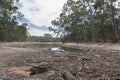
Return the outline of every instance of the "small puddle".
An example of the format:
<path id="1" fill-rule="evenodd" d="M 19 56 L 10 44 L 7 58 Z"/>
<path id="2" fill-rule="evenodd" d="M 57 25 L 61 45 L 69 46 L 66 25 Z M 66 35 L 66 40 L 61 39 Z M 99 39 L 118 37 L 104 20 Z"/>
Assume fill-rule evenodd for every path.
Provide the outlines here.
<path id="1" fill-rule="evenodd" d="M 59 44 L 26 44 L 19 47 L 22 48 L 26 48 L 39 49 L 48 49 L 58 47 L 62 46 Z"/>
<path id="2" fill-rule="evenodd" d="M 64 52 L 64 48 L 63 50 L 60 44 L 26 44 L 28 45 L 23 45 L 22 48 L 27 48 L 38 49 L 49 50 L 53 52 L 58 52 L 56 53 Z"/>
<path id="3" fill-rule="evenodd" d="M 61 44 L 23 44 L 25 45 L 21 45 L 15 46 L 13 47 L 24 48 L 36 49 L 49 50 L 55 52 L 59 52 L 57 53 L 61 52 L 59 53 L 64 52 L 78 52 L 82 51 L 78 49 L 65 47 L 61 46 Z"/>

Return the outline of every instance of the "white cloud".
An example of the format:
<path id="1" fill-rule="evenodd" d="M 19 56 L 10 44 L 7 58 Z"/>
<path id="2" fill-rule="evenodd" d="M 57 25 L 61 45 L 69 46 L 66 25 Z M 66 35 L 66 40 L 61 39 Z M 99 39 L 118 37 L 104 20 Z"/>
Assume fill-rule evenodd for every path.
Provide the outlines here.
<path id="1" fill-rule="evenodd" d="M 49 33 L 53 35 L 54 37 L 55 35 L 53 32 L 47 31 L 44 32 L 43 30 L 32 28 L 33 29 L 29 29 L 28 32 L 33 36 L 43 36 L 45 32 L 46 33 Z"/>
<path id="2" fill-rule="evenodd" d="M 22 8 L 20 8 L 20 12 L 21 12 L 25 15 L 24 17 L 26 18 L 32 23 L 39 26 L 43 25 L 47 26 L 51 26 L 51 20 L 52 20 L 56 19 L 59 15 L 63 6 L 63 4 L 67 1 L 65 0 L 20 0 L 21 5 L 22 3 Z"/>
<path id="3" fill-rule="evenodd" d="M 30 21 L 28 22 L 31 23 L 35 25 L 40 27 L 44 25 L 45 26 L 47 27 L 52 26 L 51 23 L 51 21 L 57 18 L 61 12 L 62 6 L 63 8 L 64 2 L 65 4 L 67 0 L 19 0 L 20 6 L 19 11 L 23 13 L 21 14 L 24 14 L 24 18 L 25 18 Z M 55 35 L 55 34 L 49 31 L 46 31 L 35 28 L 29 28 L 28 32 L 32 35 L 40 36 L 44 34 L 45 33 L 49 33 L 53 35 L 54 37 Z"/>

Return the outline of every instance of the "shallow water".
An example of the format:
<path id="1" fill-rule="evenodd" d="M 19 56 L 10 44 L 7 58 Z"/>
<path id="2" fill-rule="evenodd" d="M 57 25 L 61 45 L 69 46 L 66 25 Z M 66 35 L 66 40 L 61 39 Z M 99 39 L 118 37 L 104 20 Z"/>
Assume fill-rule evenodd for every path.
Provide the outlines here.
<path id="1" fill-rule="evenodd" d="M 48 49 L 57 47 L 61 47 L 61 45 L 59 44 L 25 44 L 27 45 L 23 45 L 22 48 L 28 48 L 39 49 L 37 48 L 44 49 Z"/>
<path id="2" fill-rule="evenodd" d="M 21 46 L 22 48 L 26 48 L 39 49 L 48 50 L 53 51 L 57 52 L 55 51 L 59 51 L 63 50 L 65 52 L 80 52 L 82 50 L 71 48 L 69 48 L 61 46 L 61 44 L 26 44 Z M 56 49 L 56 48 L 60 50 L 53 50 L 51 49 Z"/>

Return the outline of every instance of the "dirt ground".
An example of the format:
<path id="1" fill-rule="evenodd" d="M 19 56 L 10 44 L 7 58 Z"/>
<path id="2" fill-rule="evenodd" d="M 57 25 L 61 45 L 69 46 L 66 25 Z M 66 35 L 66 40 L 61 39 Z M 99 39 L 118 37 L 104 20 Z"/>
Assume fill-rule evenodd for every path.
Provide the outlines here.
<path id="1" fill-rule="evenodd" d="M 59 53 L 48 50 L 37 49 L 23 48 L 17 47 L 27 44 L 42 44 L 40 43 L 32 42 L 34 43 L 29 42 L 25 43 L 21 42 L 13 42 L 11 43 L 0 43 L 0 80 L 120 80 L 120 44 L 118 43 L 114 44 L 110 43 L 78 43 L 66 43 L 62 44 L 63 47 L 66 51 Z M 46 44 L 48 43 L 43 43 Z"/>

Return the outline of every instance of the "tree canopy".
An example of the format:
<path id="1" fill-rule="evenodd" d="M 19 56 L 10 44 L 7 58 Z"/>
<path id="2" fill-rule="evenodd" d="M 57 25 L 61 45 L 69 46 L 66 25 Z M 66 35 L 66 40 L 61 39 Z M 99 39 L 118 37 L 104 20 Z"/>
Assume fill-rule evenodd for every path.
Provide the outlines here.
<path id="1" fill-rule="evenodd" d="M 14 5 L 16 4 L 13 4 L 19 0 L 14 1 L 16 0 L 1 0 L 0 3 L 0 41 L 21 41 L 25 39 L 27 35 L 27 33 L 26 24 L 24 23 L 20 25 L 18 21 L 21 19 L 22 19 L 23 15 L 18 11 L 18 7 Z"/>
<path id="2" fill-rule="evenodd" d="M 57 19 L 53 20 L 52 23 L 56 28 L 50 28 L 50 30 L 55 31 L 53 32 L 57 33 L 61 34 L 63 42 L 64 41 L 72 41 L 76 42 L 85 41 L 102 42 L 118 42 L 120 39 L 120 6 L 118 0 L 68 0 L 67 3 L 64 4 L 62 11 L 60 15 Z"/>

